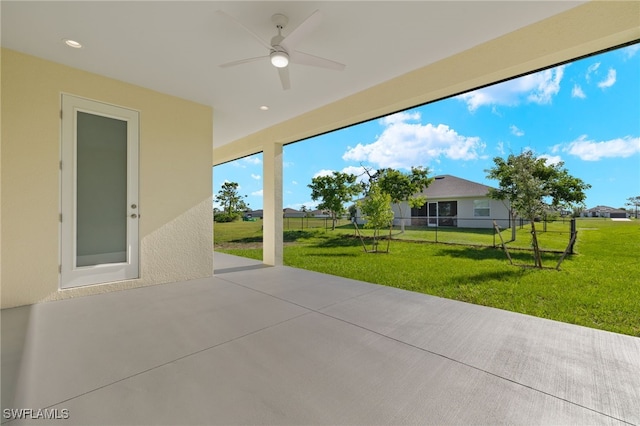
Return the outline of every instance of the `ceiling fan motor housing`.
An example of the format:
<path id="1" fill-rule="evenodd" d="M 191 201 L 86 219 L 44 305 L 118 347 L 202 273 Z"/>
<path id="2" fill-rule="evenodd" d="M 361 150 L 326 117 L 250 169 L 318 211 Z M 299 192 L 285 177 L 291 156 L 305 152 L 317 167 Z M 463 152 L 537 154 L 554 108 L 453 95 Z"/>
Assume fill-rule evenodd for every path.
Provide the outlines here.
<path id="1" fill-rule="evenodd" d="M 271 18 L 271 20 L 276 26 L 279 30 L 284 29 L 288 23 L 288 17 L 282 14 L 274 14 Z"/>
<path id="2" fill-rule="evenodd" d="M 287 66 L 289 62 L 289 57 L 288 53 L 284 47 L 280 46 L 285 37 L 281 35 L 281 30 L 287 25 L 288 19 L 285 15 L 279 14 L 274 14 L 271 19 L 278 30 L 278 34 L 271 38 L 271 43 L 272 49 L 270 53 L 271 64 L 278 68 L 283 68 Z"/>

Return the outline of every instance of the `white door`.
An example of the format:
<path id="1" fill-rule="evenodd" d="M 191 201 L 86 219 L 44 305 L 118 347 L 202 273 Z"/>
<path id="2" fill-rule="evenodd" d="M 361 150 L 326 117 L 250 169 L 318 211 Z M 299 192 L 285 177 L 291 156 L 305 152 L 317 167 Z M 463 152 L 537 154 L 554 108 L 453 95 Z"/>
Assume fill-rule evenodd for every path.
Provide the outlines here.
<path id="1" fill-rule="evenodd" d="M 62 95 L 61 198 L 61 288 L 66 288 L 139 278 L 138 256 L 138 143 L 139 114 L 135 111 L 68 95 Z"/>

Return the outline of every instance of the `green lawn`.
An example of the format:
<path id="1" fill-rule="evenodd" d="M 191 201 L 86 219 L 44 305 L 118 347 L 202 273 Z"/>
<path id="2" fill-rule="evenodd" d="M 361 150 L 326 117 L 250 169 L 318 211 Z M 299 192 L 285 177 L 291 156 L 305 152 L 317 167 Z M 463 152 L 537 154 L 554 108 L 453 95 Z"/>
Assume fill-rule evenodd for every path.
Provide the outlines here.
<path id="1" fill-rule="evenodd" d="M 494 248 L 393 240 L 388 254 L 365 254 L 360 241 L 352 236 L 353 230 L 344 228 L 333 231 L 321 229 L 285 230 L 284 261 L 286 265 L 405 289 L 468 302 L 640 337 L 640 221 L 618 222 L 599 219 L 580 219 L 578 223 L 577 255 L 567 257 L 560 270 L 540 270 L 510 266 L 503 251 Z M 233 254 L 260 259 L 263 253 L 256 242 L 261 240 L 261 222 L 215 224 L 215 241 L 217 249 Z M 528 251 L 512 251 L 512 256 L 517 263 L 532 265 L 532 254 Z M 527 247 L 531 241 L 527 228 L 519 230 L 516 244 Z M 559 254 L 547 253 L 543 260 L 544 266 L 555 267 Z M 568 236 L 562 236 L 557 248 L 564 249 Z M 411 237 L 410 232 L 422 232 L 411 228 L 401 237 Z M 547 235 L 557 237 L 549 225 Z M 248 248 L 242 241 L 254 242 Z M 229 249 L 229 244 L 237 245 Z"/>

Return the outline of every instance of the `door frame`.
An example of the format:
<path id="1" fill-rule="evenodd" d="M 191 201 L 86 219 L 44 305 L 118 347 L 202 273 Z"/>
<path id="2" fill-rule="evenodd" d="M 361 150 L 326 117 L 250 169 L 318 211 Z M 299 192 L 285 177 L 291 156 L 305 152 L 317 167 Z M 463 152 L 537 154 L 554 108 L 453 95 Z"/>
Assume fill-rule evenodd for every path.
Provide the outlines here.
<path id="1" fill-rule="evenodd" d="M 439 223 L 438 224 L 439 216 L 439 211 L 438 202 L 433 202 L 429 201 L 427 204 L 427 226 L 430 227 L 437 227 Z M 430 208 L 429 208 L 431 204 L 435 204 L 435 210 L 436 214 L 435 216 L 431 216 L 430 212 Z"/>
<path id="2" fill-rule="evenodd" d="M 70 288 L 139 278 L 139 188 L 139 112 L 134 110 L 64 93 L 61 96 L 60 175 L 60 256 L 59 279 L 60 289 Z M 76 222 L 77 190 L 76 178 L 77 174 L 77 112 L 81 112 L 127 121 L 127 182 L 126 261 L 119 263 L 111 263 L 77 267 L 76 262 L 77 240 Z"/>

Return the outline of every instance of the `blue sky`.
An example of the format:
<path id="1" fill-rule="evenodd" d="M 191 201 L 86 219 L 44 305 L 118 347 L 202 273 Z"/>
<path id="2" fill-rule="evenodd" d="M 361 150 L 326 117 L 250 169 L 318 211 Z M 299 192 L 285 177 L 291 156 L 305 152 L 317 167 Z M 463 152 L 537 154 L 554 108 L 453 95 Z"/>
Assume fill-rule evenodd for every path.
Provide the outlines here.
<path id="1" fill-rule="evenodd" d="M 552 162 L 563 161 L 568 172 L 593 186 L 587 193 L 586 207 L 601 205 L 621 207 L 629 197 L 640 195 L 640 43 L 635 45 L 598 55 L 451 98 L 285 146 L 283 176 L 284 206 L 298 209 L 303 205 L 312 209 L 316 203 L 311 200 L 309 185 L 314 176 L 335 171 L 362 174 L 362 165 L 374 169 L 388 167 L 408 170 L 412 166 L 424 166 L 430 170 L 430 175 L 449 174 L 495 187 L 497 182 L 486 179 L 485 170 L 493 165 L 492 158 L 530 150 Z M 224 181 L 237 182 L 252 209 L 262 209 L 262 153 L 214 167 L 214 196 Z"/>

